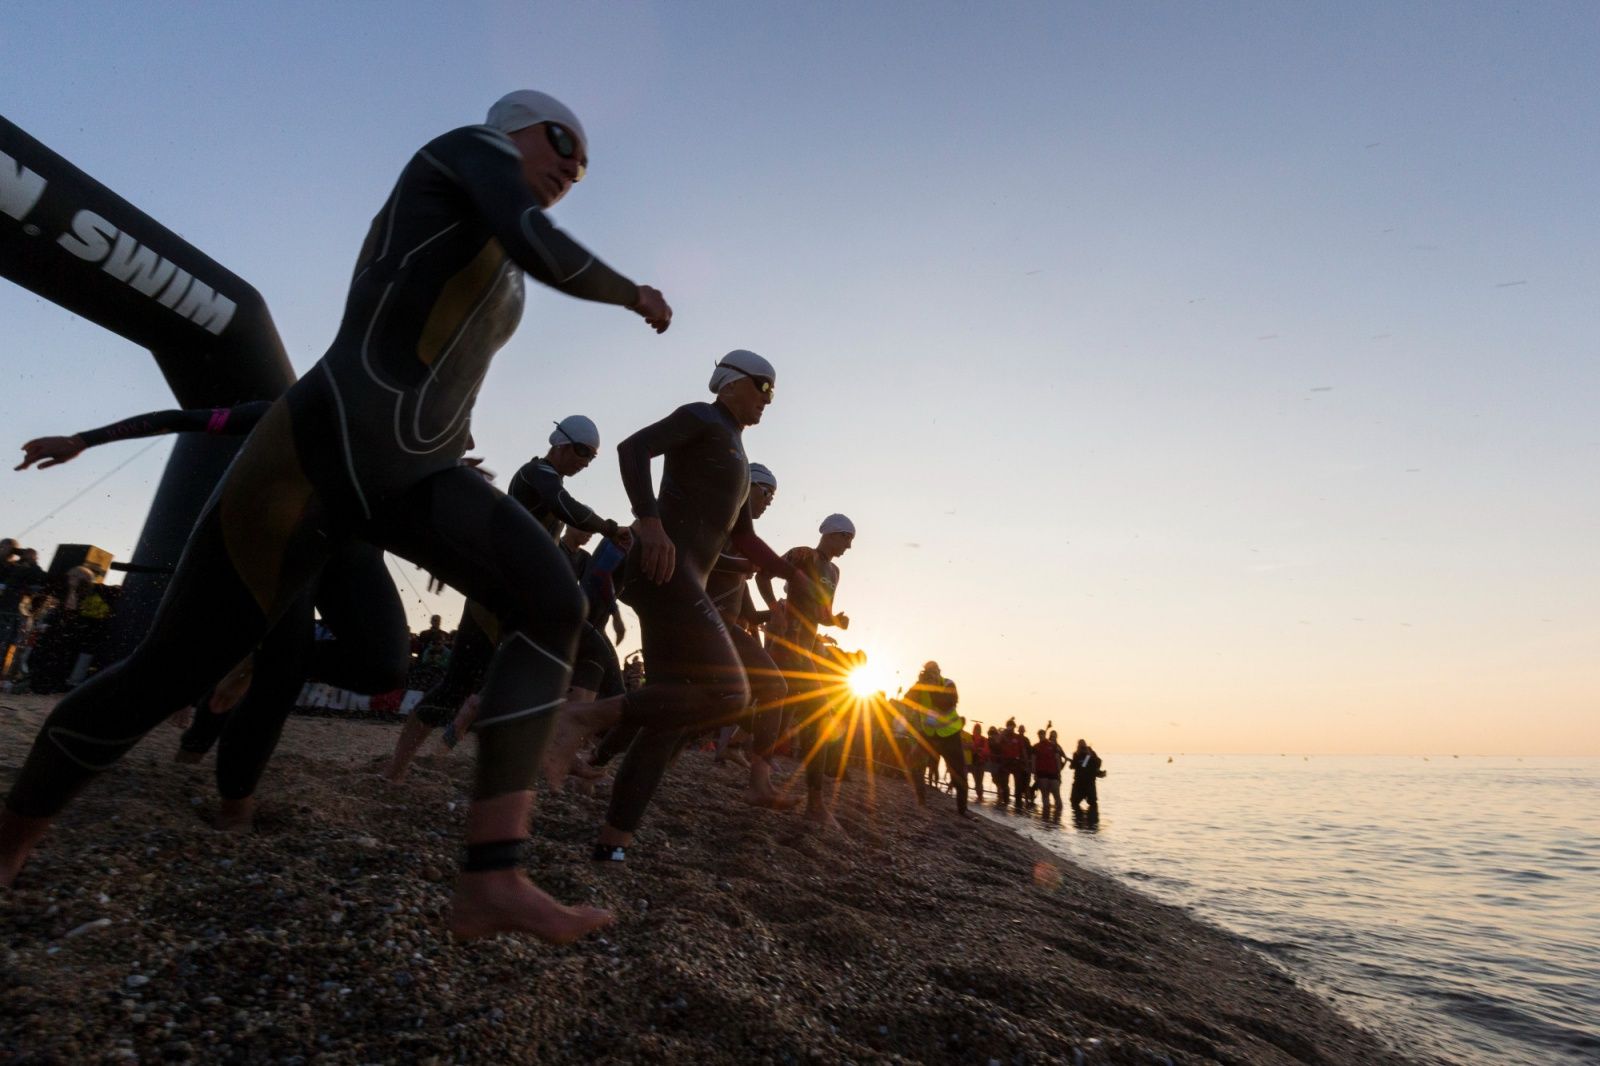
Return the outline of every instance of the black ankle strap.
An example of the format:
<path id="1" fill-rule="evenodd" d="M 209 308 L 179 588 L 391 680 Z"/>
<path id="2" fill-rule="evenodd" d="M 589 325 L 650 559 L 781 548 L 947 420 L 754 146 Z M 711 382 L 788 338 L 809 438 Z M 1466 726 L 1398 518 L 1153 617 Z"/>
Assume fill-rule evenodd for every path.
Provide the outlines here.
<path id="1" fill-rule="evenodd" d="M 520 864 L 525 839 L 515 839 L 467 845 L 461 868 L 463 872 L 479 872 L 517 868 Z"/>

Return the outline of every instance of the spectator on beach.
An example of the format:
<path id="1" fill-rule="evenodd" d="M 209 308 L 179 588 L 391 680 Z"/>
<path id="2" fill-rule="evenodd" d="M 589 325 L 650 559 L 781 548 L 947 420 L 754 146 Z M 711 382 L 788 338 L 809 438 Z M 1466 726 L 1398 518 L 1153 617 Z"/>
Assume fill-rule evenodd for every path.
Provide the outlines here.
<path id="1" fill-rule="evenodd" d="M 99 591 L 95 574 L 88 566 L 78 566 L 66 574 L 61 601 L 46 612 L 44 605 L 45 597 L 36 597 L 33 624 L 39 631 L 28 659 L 30 689 L 37 693 L 63 692 L 84 680 L 111 613 L 110 603 Z"/>
<path id="2" fill-rule="evenodd" d="M 1053 800 L 1056 813 L 1060 813 L 1062 806 L 1060 791 L 1061 771 L 1066 762 L 1066 754 L 1055 741 L 1053 733 L 1047 735 L 1046 730 L 1041 728 L 1037 732 L 1037 740 L 1033 748 L 1034 781 L 1040 797 L 1041 810 L 1048 814 Z"/>
<path id="3" fill-rule="evenodd" d="M 47 576 L 37 564 L 37 550 L 30 548 L 19 548 L 16 541 L 9 539 L 0 542 L 0 552 L 6 553 L 8 557 L 0 566 L 0 672 L 8 674 L 13 665 L 11 649 L 23 632 L 33 599 L 45 590 Z"/>
<path id="4" fill-rule="evenodd" d="M 1098 814 L 1096 779 L 1105 776 L 1100 758 L 1084 739 L 1079 738 L 1070 762 L 1073 774 L 1073 780 L 1069 801 L 1077 812 L 1081 803 L 1087 802 L 1087 812 L 1092 815 Z"/>
<path id="5" fill-rule="evenodd" d="M 412 654 L 421 662 L 431 665 L 438 662 L 439 654 L 447 647 L 447 637 L 441 626 L 441 615 L 431 615 L 429 628 L 412 638 Z"/>

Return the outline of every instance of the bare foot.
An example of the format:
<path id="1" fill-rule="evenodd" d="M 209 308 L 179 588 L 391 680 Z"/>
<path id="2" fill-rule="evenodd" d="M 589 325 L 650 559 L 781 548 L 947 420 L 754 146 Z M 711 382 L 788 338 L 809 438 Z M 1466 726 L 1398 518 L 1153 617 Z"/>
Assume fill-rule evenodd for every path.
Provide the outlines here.
<path id="1" fill-rule="evenodd" d="M 39 840 L 50 826 L 49 818 L 33 818 L 20 816 L 8 811 L 0 812 L 0 888 L 11 887 Z"/>
<path id="2" fill-rule="evenodd" d="M 180 747 L 174 754 L 173 759 L 175 763 L 190 765 L 199 764 L 204 759 L 204 753 L 193 752 Z"/>
<path id="3" fill-rule="evenodd" d="M 828 807 L 817 804 L 809 804 L 804 816 L 806 820 L 825 830 L 833 830 L 842 832 L 842 828 Z"/>
<path id="4" fill-rule="evenodd" d="M 749 805 L 781 811 L 790 810 L 799 805 L 801 801 L 798 797 L 787 796 L 775 790 L 760 790 L 753 786 L 744 793 L 744 801 Z"/>
<path id="5" fill-rule="evenodd" d="M 450 932 L 457 941 L 465 941 L 501 933 L 529 933 L 551 944 L 567 944 L 611 924 L 614 919 L 610 911 L 587 906 L 571 907 L 561 904 L 535 886 L 521 870 L 512 869 L 460 874 L 451 903 L 449 921 Z"/>
<path id="6" fill-rule="evenodd" d="M 223 798 L 215 827 L 224 832 L 241 835 L 253 833 L 256 802 L 252 796 L 233 800 Z"/>
<path id="7" fill-rule="evenodd" d="M 579 761 L 578 753 L 587 738 L 615 723 L 620 713 L 620 700 L 609 700 L 596 703 L 566 703 L 558 711 L 541 759 L 541 765 L 551 790 L 561 791 L 567 778 Z"/>

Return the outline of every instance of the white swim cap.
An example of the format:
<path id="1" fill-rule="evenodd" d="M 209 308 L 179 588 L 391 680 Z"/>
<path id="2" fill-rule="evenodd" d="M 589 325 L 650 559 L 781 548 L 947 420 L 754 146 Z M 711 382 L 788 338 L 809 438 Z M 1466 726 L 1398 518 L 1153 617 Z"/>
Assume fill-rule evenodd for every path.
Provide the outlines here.
<path id="1" fill-rule="evenodd" d="M 575 135 L 587 153 L 587 137 L 576 115 L 565 105 L 548 94 L 532 90 L 517 90 L 503 96 L 489 109 L 485 124 L 508 134 L 539 123 L 554 122 L 567 128 Z"/>
<path id="2" fill-rule="evenodd" d="M 599 450 L 600 438 L 596 424 L 584 415 L 570 415 L 558 422 L 549 437 L 549 444 L 557 446 L 573 443 L 584 445 L 592 449 Z"/>
<path id="3" fill-rule="evenodd" d="M 764 485 L 776 491 L 777 485 L 775 475 L 765 465 L 758 463 L 749 463 L 749 476 L 752 483 Z"/>
<path id="4" fill-rule="evenodd" d="M 766 378 L 775 384 L 776 378 L 775 371 L 770 362 L 758 354 L 748 350 L 739 349 L 728 352 L 717 364 L 710 379 L 709 388 L 713 393 L 719 392 L 727 384 L 745 376 Z"/>
<path id="5" fill-rule="evenodd" d="M 856 532 L 855 527 L 849 518 L 842 514 L 836 513 L 830 515 L 823 520 L 819 528 L 819 532 L 824 535 L 832 533 L 845 533 L 853 536 Z"/>

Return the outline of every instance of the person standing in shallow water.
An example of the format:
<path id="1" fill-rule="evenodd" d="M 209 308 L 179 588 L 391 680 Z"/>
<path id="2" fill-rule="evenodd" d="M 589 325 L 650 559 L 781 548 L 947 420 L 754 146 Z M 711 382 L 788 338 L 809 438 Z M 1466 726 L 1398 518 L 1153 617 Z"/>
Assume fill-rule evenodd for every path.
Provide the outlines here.
<path id="1" fill-rule="evenodd" d="M 451 904 L 450 928 L 458 938 L 527 931 L 551 942 L 568 942 L 611 922 L 606 910 L 562 905 L 533 885 L 518 864 L 528 834 L 534 776 L 553 710 L 563 698 L 584 601 L 559 550 L 522 508 L 462 463 L 474 401 L 493 355 L 513 333 L 522 312 L 524 273 L 571 296 L 629 308 L 659 333 L 669 327 L 672 311 L 660 293 L 616 273 L 555 227 L 545 214 L 584 175 L 588 140 L 571 109 L 545 94 L 523 90 L 496 101 L 483 125 L 462 127 L 435 138 L 412 155 L 372 225 L 356 263 L 341 329 L 324 358 L 272 405 L 236 458 L 197 524 L 147 637 L 127 660 L 93 678 L 58 705 L 43 727 L 9 795 L 0 828 L 0 884 L 10 885 L 53 819 L 96 773 L 112 765 L 176 707 L 191 703 L 247 653 L 344 543 L 360 538 L 412 560 L 496 612 L 506 633 L 483 689 L 477 778 L 466 824 L 466 855 Z"/>
<path id="2" fill-rule="evenodd" d="M 1066 761 L 1066 756 L 1054 739 L 1054 733 L 1048 734 L 1042 728 L 1037 731 L 1037 740 L 1033 747 L 1034 779 L 1042 813 L 1048 814 L 1053 803 L 1057 814 L 1061 813 L 1062 803 L 1060 792 L 1061 773 Z"/>
<path id="3" fill-rule="evenodd" d="M 1081 803 L 1087 803 L 1086 814 L 1098 815 L 1098 806 L 1096 780 L 1103 775 L 1101 759 L 1084 739 L 1079 738 L 1070 762 L 1073 778 L 1069 801 L 1074 810 L 1079 811 Z"/>

